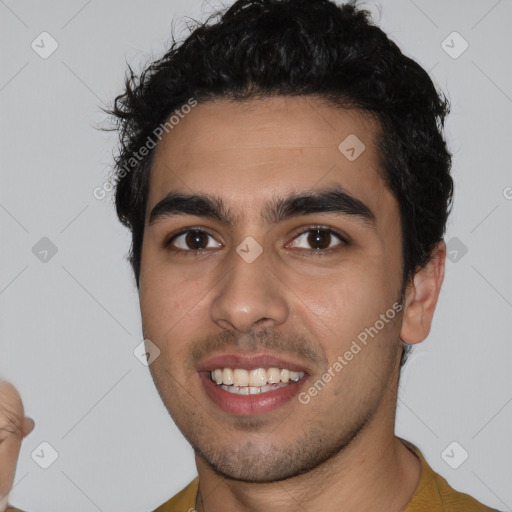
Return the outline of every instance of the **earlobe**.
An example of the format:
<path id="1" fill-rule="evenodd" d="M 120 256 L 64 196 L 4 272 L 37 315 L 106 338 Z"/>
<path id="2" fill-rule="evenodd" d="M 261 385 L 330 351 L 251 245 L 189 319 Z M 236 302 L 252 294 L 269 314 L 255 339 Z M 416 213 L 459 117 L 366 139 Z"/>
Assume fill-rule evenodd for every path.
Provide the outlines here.
<path id="1" fill-rule="evenodd" d="M 429 334 L 435 309 L 443 281 L 445 268 L 446 248 L 444 242 L 438 242 L 432 252 L 431 258 L 427 265 L 418 271 L 415 275 L 412 281 L 407 287 L 405 295 L 405 304 L 400 337 L 405 343 L 414 344 L 423 341 Z"/>

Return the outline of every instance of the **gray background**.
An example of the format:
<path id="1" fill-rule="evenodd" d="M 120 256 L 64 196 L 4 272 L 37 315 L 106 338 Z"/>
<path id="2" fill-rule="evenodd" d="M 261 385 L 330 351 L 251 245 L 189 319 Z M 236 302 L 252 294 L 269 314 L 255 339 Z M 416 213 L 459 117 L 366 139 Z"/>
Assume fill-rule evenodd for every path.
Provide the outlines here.
<path id="1" fill-rule="evenodd" d="M 116 136 L 95 130 L 106 118 L 99 108 L 120 92 L 127 61 L 137 68 L 149 58 L 159 56 L 169 41 L 172 26 L 178 39 L 186 29 L 186 16 L 203 19 L 218 3 L 165 0 L 142 2 L 83 0 L 45 2 L 0 0 L 0 36 L 3 55 L 0 68 L 1 154 L 0 220 L 2 240 L 0 255 L 0 375 L 14 383 L 22 393 L 27 413 L 36 419 L 36 430 L 23 442 L 11 503 L 32 512 L 151 511 L 196 476 L 192 450 L 178 431 L 160 401 L 147 369 L 132 353 L 142 340 L 136 289 L 125 257 L 131 239 L 118 222 L 109 199 L 96 200 L 91 191 L 106 182 Z M 512 194 L 511 158 L 512 112 L 511 36 L 512 4 L 510 0 L 455 1 L 389 0 L 364 4 L 375 14 L 375 20 L 404 51 L 426 68 L 453 103 L 446 131 L 454 156 L 455 204 L 446 235 L 451 254 L 431 336 L 414 350 L 402 376 L 396 432 L 420 447 L 430 464 L 455 487 L 500 510 L 511 510 L 512 409 L 511 344 L 512 299 L 511 242 Z M 45 30 L 58 42 L 58 49 L 44 60 L 30 45 Z M 450 453 L 452 464 L 467 450 L 469 458 L 455 470 L 441 454 L 454 441 L 460 444 Z M 51 449 L 41 443 L 49 443 L 59 457 L 47 470 L 39 466 L 51 457 Z M 455 59 L 446 52 L 459 53 L 465 43 L 457 36 L 446 39 L 455 30 L 470 47 Z M 57 247 L 57 254 L 44 252 L 45 236 Z M 52 46 L 45 36 L 45 52 Z"/>

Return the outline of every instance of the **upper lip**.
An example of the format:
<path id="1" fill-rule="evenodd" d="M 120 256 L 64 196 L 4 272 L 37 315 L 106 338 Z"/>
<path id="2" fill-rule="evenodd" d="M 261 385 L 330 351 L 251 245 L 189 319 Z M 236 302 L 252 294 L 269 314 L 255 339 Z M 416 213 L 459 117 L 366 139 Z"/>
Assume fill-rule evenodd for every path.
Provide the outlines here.
<path id="1" fill-rule="evenodd" d="M 269 354 L 253 354 L 231 353 L 212 356 L 199 363 L 196 368 L 198 372 L 212 371 L 221 368 L 243 369 L 250 370 L 258 368 L 284 368 L 293 371 L 309 373 L 304 365 Z"/>

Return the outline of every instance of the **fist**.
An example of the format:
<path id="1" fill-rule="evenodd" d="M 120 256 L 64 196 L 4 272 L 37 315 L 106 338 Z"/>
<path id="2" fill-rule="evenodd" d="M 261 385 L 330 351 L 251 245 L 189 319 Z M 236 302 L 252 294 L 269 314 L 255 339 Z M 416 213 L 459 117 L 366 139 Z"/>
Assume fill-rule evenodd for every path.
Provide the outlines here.
<path id="1" fill-rule="evenodd" d="M 4 511 L 7 505 L 8 494 L 12 487 L 20 449 L 23 438 L 29 434 L 33 429 L 35 425 L 34 421 L 30 418 L 24 416 L 24 410 L 21 398 L 15 387 L 11 384 L 5 381 L 0 380 L 0 512 Z"/>

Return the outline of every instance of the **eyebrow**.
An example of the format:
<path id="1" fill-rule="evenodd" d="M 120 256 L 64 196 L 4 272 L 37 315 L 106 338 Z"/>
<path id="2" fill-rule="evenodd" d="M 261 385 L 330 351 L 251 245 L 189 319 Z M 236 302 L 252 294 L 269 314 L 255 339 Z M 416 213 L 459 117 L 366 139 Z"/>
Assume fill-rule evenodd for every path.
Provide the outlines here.
<path id="1" fill-rule="evenodd" d="M 261 214 L 264 221 L 269 224 L 275 224 L 294 217 L 322 213 L 332 213 L 344 216 L 349 216 L 376 230 L 376 216 L 365 203 L 351 195 L 340 186 L 329 188 L 298 194 L 274 198 L 266 204 Z M 241 218 L 228 209 L 221 198 L 208 194 L 187 194 L 176 192 L 170 192 L 154 206 L 149 216 L 149 225 L 153 225 L 160 219 L 183 215 L 191 215 L 213 219 L 227 225 L 237 224 Z"/>

